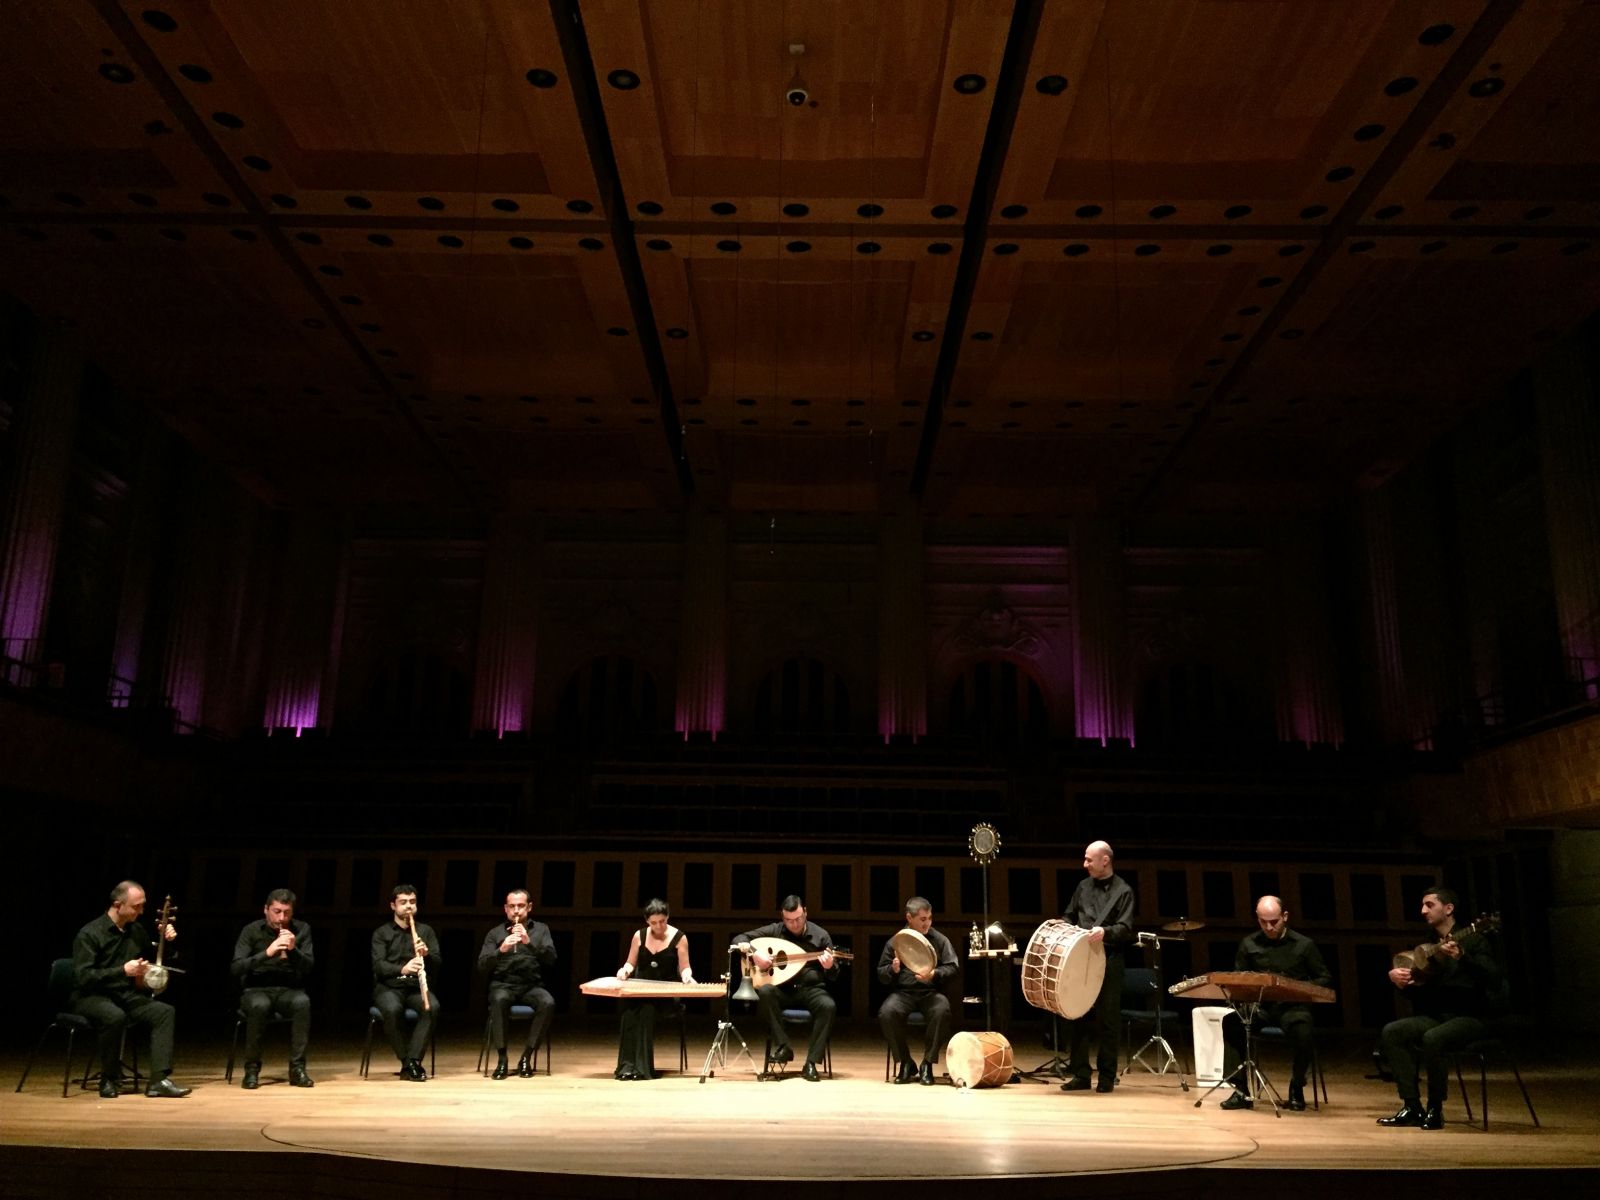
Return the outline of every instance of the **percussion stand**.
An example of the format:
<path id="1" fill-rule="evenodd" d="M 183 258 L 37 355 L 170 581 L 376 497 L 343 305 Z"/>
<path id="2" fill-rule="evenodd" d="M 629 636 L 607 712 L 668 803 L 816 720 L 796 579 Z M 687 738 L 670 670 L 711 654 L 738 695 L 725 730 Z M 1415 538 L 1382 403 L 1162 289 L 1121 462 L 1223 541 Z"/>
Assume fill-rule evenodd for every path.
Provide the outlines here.
<path id="1" fill-rule="evenodd" d="M 1053 1052 L 1051 1057 L 1029 1071 L 1020 1072 L 1018 1077 L 1043 1082 L 1049 1082 L 1054 1079 L 1065 1080 L 1068 1074 L 1067 1069 L 1070 1062 L 1070 1054 L 1063 1053 L 1062 1042 L 1062 1024 L 1058 1014 L 1051 1013 L 1051 1044 Z"/>
<path id="2" fill-rule="evenodd" d="M 1254 1104 L 1264 1093 L 1273 1106 L 1275 1116 L 1281 1118 L 1283 1099 L 1261 1070 L 1254 1057 L 1255 1041 L 1253 1022 L 1261 1007 L 1260 999 L 1249 1000 L 1237 999 L 1223 988 L 1224 999 L 1233 1012 L 1244 1024 L 1245 1048 L 1243 1061 L 1234 1071 L 1213 1085 L 1194 1102 L 1197 1108 L 1217 1089 L 1229 1085 L 1241 1092 Z"/>
<path id="3" fill-rule="evenodd" d="M 1168 1041 L 1163 1037 L 1163 1000 L 1166 994 L 1163 984 L 1160 938 L 1155 934 L 1139 933 L 1139 946 L 1151 951 L 1151 964 L 1155 979 L 1156 1007 L 1154 1032 L 1144 1045 L 1130 1057 L 1121 1074 L 1125 1076 L 1136 1062 L 1151 1074 L 1162 1075 L 1177 1066 L 1182 1090 L 1188 1091 L 1186 1073 Z M 1153 1049 L 1160 1051 L 1160 1068 L 1149 1065 L 1143 1057 Z"/>
<path id="4" fill-rule="evenodd" d="M 759 1082 L 762 1073 L 756 1066 L 748 1045 L 731 1020 L 731 997 L 726 990 L 724 996 L 724 1016 L 718 1023 L 717 1029 L 702 1066 L 698 1082 L 703 1084 L 708 1077 L 715 1074 L 714 1068 L 720 1066 L 726 1071 L 728 1064 L 728 1045 L 730 1038 L 738 1041 L 740 1052 Z M 734 970 L 733 951 L 731 947 L 728 957 L 730 988 Z"/>

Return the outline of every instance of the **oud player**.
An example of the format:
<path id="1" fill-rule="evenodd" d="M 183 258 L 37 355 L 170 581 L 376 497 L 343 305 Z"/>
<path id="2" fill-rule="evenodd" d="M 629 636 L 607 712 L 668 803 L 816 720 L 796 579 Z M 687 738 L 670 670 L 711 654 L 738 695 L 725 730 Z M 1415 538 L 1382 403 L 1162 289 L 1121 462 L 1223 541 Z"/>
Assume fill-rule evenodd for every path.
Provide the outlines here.
<path id="1" fill-rule="evenodd" d="M 811 1014 L 812 1026 L 802 1077 L 811 1082 L 819 1081 L 819 1065 L 824 1061 L 837 1008 L 825 985 L 838 977 L 839 965 L 833 954 L 833 941 L 826 930 L 809 920 L 803 898 L 791 894 L 781 902 L 781 920 L 746 932 L 734 940 L 759 973 L 773 970 L 773 959 L 750 946 L 754 939 L 771 937 L 789 941 L 818 956 L 806 962 L 798 974 L 781 985 L 768 982 L 757 988 L 759 1010 L 767 1023 L 772 1045 L 772 1061 L 786 1063 L 793 1060 L 793 1051 L 781 1018 L 784 1008 L 804 1008 Z"/>

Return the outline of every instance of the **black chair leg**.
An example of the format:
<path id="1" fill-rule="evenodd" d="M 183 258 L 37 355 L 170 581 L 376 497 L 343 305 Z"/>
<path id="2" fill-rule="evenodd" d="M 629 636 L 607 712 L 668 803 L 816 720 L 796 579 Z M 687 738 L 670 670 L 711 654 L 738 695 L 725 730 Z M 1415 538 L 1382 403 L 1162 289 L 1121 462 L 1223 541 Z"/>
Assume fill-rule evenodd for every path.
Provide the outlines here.
<path id="1" fill-rule="evenodd" d="M 234 1072 L 234 1068 L 238 1045 L 240 1027 L 242 1022 L 236 1017 L 227 1061 L 225 1069 L 225 1084 L 231 1084 Z"/>
<path id="2" fill-rule="evenodd" d="M 1541 1128 L 1541 1126 L 1530 1097 L 1521 1077 L 1520 1072 L 1514 1060 L 1510 1060 L 1510 1064 L 1513 1074 L 1528 1110 L 1535 1128 Z"/>
<path id="3" fill-rule="evenodd" d="M 53 1023 L 43 1031 L 27 1061 L 21 1077 L 14 1091 L 20 1093 L 23 1089 L 34 1062 L 47 1037 L 55 1027 Z M 63 1097 L 66 1097 L 66 1077 L 70 1076 L 70 1066 L 71 1058 L 70 1053 L 67 1057 L 63 1087 Z"/>
<path id="4" fill-rule="evenodd" d="M 1468 1123 L 1471 1124 L 1474 1120 L 1469 1098 L 1462 1074 L 1459 1056 L 1455 1062 L 1455 1071 Z"/>

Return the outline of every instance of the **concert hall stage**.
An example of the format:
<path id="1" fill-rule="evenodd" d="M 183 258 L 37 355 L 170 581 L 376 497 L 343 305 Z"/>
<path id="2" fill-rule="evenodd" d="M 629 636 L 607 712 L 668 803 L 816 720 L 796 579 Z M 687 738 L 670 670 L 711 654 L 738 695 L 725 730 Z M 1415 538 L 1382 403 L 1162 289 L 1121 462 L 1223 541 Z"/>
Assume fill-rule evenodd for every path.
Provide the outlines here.
<path id="1" fill-rule="evenodd" d="M 11 1094 L 22 1062 L 10 1056 L 0 1108 L 0 1196 L 126 1195 L 131 1187 L 158 1189 L 163 1196 L 491 1197 L 702 1196 L 805 1184 L 804 1195 L 863 1195 L 902 1180 L 936 1189 L 1022 1196 L 1213 1195 L 1293 1193 L 1295 1199 L 1416 1190 L 1502 1197 L 1520 1186 L 1591 1188 L 1600 1183 L 1600 1118 L 1595 1105 L 1595 1063 L 1534 1059 L 1523 1067 L 1543 1128 L 1534 1129 L 1510 1076 L 1490 1078 L 1490 1131 L 1468 1124 L 1454 1092 L 1442 1132 L 1379 1129 L 1373 1120 L 1396 1107 L 1392 1087 L 1362 1077 L 1371 1065 L 1354 1045 L 1344 1054 L 1324 1046 L 1331 1100 L 1321 1113 L 1223 1112 L 1219 1090 L 1198 1109 L 1173 1075 L 1155 1077 L 1136 1068 L 1112 1096 L 1061 1093 L 1053 1081 L 971 1091 L 884 1084 L 882 1043 L 862 1028 L 836 1037 L 833 1080 L 810 1085 L 796 1073 L 764 1083 L 735 1068 L 696 1082 L 712 1029 L 690 1044 L 690 1074 L 630 1085 L 613 1081 L 614 1033 L 597 1025 L 587 1034 L 558 1024 L 554 1076 L 491 1082 L 472 1072 L 478 1047 L 458 1034 L 440 1048 L 438 1077 L 423 1085 L 401 1083 L 381 1056 L 369 1081 L 356 1075 L 357 1046 L 313 1043 L 314 1090 L 290 1089 L 281 1064 L 269 1063 L 262 1089 L 252 1094 L 222 1083 L 223 1048 L 180 1045 L 180 1080 L 196 1089 L 186 1100 L 157 1102 L 133 1094 L 110 1102 L 76 1089 L 61 1099 L 59 1051 L 37 1064 L 25 1094 Z M 1020 1066 L 1032 1067 L 1046 1052 L 1019 1043 Z M 672 1053 L 664 1038 L 658 1045 L 658 1066 Z"/>

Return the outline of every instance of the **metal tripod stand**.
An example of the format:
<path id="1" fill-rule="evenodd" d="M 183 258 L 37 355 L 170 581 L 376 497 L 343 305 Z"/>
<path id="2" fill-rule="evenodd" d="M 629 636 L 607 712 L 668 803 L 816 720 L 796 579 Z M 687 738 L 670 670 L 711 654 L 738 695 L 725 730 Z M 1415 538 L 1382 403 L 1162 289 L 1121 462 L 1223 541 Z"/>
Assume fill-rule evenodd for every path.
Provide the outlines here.
<path id="1" fill-rule="evenodd" d="M 1130 1056 L 1121 1073 L 1125 1076 L 1136 1063 L 1152 1074 L 1162 1075 L 1177 1067 L 1182 1090 L 1188 1091 L 1186 1074 L 1179 1059 L 1163 1035 L 1163 1005 L 1165 994 L 1162 967 L 1160 936 L 1149 933 L 1139 933 L 1138 944 L 1151 952 L 1151 966 L 1154 973 L 1154 990 L 1156 995 L 1155 1024 L 1153 1033 L 1140 1049 Z M 1154 1066 L 1145 1058 L 1154 1051 L 1159 1057 L 1160 1066 Z"/>
<path id="2" fill-rule="evenodd" d="M 703 1063 L 699 1078 L 702 1085 L 708 1077 L 715 1075 L 715 1068 L 720 1067 L 727 1071 L 729 1058 L 728 1044 L 731 1039 L 736 1040 L 740 1048 L 735 1056 L 742 1054 L 752 1073 L 759 1081 L 762 1072 L 756 1066 L 747 1044 L 731 1020 L 731 1004 L 733 999 L 757 999 L 748 975 L 742 977 L 739 989 L 731 994 L 723 992 L 724 1013 Z M 733 977 L 735 948 L 730 946 L 728 958 L 729 969 L 727 977 L 730 983 Z"/>

